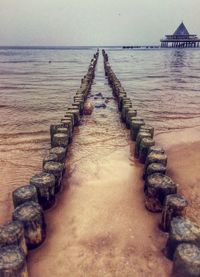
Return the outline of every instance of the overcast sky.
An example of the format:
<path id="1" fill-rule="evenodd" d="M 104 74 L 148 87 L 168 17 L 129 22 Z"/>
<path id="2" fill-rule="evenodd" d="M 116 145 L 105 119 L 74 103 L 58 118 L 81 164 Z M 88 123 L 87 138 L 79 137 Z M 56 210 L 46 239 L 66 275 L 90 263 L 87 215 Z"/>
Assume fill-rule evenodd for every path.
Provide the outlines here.
<path id="1" fill-rule="evenodd" d="M 3 45 L 111 45 L 158 44 L 161 37 L 165 34 L 172 34 L 183 20 L 190 33 L 200 34 L 200 0 L 0 0 L 0 44 Z"/>

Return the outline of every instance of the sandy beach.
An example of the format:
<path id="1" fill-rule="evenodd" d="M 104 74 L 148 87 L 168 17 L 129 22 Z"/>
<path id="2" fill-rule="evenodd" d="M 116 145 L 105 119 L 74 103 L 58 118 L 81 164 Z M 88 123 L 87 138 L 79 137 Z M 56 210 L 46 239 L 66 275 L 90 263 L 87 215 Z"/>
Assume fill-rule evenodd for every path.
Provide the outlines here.
<path id="1" fill-rule="evenodd" d="M 199 140 L 200 130 L 200 126 L 195 128 L 191 128 L 174 132 L 171 132 L 157 136 L 157 142 L 165 148 L 168 155 L 168 167 L 167 172 L 174 180 L 178 185 L 178 190 L 188 199 L 189 203 L 187 210 L 187 215 L 199 224 L 200 224 L 200 216 L 199 212 L 200 202 L 199 198 L 200 192 L 199 184 L 200 178 L 199 166 L 200 158 L 200 144 Z"/>

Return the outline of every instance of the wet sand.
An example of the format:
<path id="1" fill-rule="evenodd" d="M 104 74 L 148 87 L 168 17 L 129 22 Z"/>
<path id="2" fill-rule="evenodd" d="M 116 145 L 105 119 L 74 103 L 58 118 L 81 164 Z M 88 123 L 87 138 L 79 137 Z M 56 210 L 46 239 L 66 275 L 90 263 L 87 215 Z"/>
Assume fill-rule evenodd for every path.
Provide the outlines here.
<path id="1" fill-rule="evenodd" d="M 59 195 L 57 206 L 50 211 L 46 213 L 48 232 L 47 240 L 41 248 L 31 252 L 28 261 L 30 277 L 65 276 L 71 276 L 75 277 L 88 276 L 95 277 L 108 276 L 169 276 L 171 269 L 171 262 L 166 259 L 161 252 L 167 236 L 158 230 L 159 215 L 151 214 L 145 210 L 143 200 L 143 183 L 141 179 L 143 167 L 132 157 L 133 146 L 129 138 L 129 133 L 119 119 L 116 104 L 113 99 L 107 99 L 107 109 L 95 109 L 92 116 L 85 116 L 81 126 L 76 129 L 73 142 L 68 154 L 67 170 L 68 174 L 65 179 L 63 192 Z M 106 100 L 94 96 L 101 91 L 104 97 L 111 97 L 111 91 L 105 82 L 102 66 L 97 72 L 92 92 L 93 96 L 90 101 L 94 103 L 101 103 Z"/>
<path id="2" fill-rule="evenodd" d="M 200 139 L 199 141 L 200 133 L 200 126 L 195 128 L 191 128 L 174 132 L 167 133 L 163 134 L 157 136 L 157 141 L 166 149 L 168 156 L 168 173 L 175 181 L 178 185 L 178 190 L 187 198 L 189 202 L 189 206 L 187 209 L 187 216 L 197 222 L 200 226 L 200 214 L 199 210 L 200 206 L 200 172 L 199 168 L 200 162 Z"/>
<path id="3" fill-rule="evenodd" d="M 41 248 L 31 253 L 29 261 L 30 276 L 96 276 L 169 276 L 171 263 L 164 258 L 161 252 L 164 245 L 165 237 L 157 228 L 159 217 L 149 213 L 145 210 L 143 202 L 143 183 L 141 182 L 142 166 L 137 163 L 131 155 L 129 141 L 127 137 L 127 133 L 116 116 L 105 116 L 106 112 L 99 112 L 91 118 L 85 118 L 84 123 L 75 134 L 74 146 L 69 154 L 70 158 L 68 166 L 70 170 L 70 177 L 65 180 L 65 189 L 59 197 L 57 206 L 47 213 L 48 235 L 46 242 Z M 109 130 L 112 123 L 118 135 L 109 135 Z M 99 132 L 99 141 L 93 134 Z M 105 131 L 108 127 L 108 134 L 106 139 Z M 103 120 L 100 115 L 104 115 Z"/>

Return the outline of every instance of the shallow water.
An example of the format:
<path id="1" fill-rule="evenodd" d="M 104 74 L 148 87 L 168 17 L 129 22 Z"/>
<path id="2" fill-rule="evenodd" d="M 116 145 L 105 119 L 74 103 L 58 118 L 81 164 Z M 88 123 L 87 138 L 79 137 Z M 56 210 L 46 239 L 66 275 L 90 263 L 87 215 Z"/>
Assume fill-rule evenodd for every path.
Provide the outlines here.
<path id="1" fill-rule="evenodd" d="M 158 132 L 162 132 L 167 130 L 198 126 L 200 125 L 200 70 L 199 66 L 200 58 L 200 51 L 189 49 L 170 49 L 164 50 L 145 51 L 124 51 L 118 52 L 114 51 L 110 51 L 110 62 L 118 77 L 121 81 L 130 98 L 132 99 L 135 106 L 141 115 L 155 126 Z"/>
<path id="2" fill-rule="evenodd" d="M 59 120 L 63 116 L 65 108 L 72 100 L 73 96 L 80 84 L 80 80 L 86 71 L 95 49 L 74 50 L 44 49 L 0 49 L 0 95 L 1 99 L 0 106 L 0 165 L 1 169 L 0 204 L 0 222 L 3 222 L 10 217 L 12 208 L 11 201 L 11 191 L 16 187 L 28 182 L 31 175 L 40 170 L 42 158 L 49 147 L 49 125 Z M 160 50 L 138 51 L 108 49 L 111 64 L 139 112 L 143 116 L 156 127 L 157 132 L 199 125 L 200 90 L 200 72 L 199 67 L 200 51 L 191 49 L 171 50 Z M 112 137 L 119 138 L 114 143 L 116 148 L 120 143 L 120 134 L 109 125 L 109 130 L 104 129 L 93 135 L 100 141 L 96 148 L 101 148 L 104 139 L 111 141 Z M 83 150 L 84 145 L 77 146 Z M 103 76 L 101 82 L 105 82 Z"/>
<path id="3" fill-rule="evenodd" d="M 128 132 L 121 122 L 115 101 L 111 97 L 111 91 L 105 79 L 101 56 L 96 71 L 96 75 L 89 100 L 94 106 L 106 101 L 107 109 L 101 109 L 95 108 L 91 116 L 83 116 L 80 127 L 75 128 L 73 142 L 69 147 L 66 172 L 64 180 L 64 190 L 57 196 L 57 206 L 45 213 L 48 229 L 47 239 L 41 248 L 31 252 L 28 259 L 29 272 L 31 277 L 68 276 L 79 277 L 88 276 L 92 277 L 151 276 L 168 276 L 171 268 L 171 263 L 164 258 L 161 251 L 166 237 L 156 227 L 158 223 L 158 217 L 148 213 L 144 208 L 143 199 L 143 191 L 141 179 L 142 166 L 134 159 L 131 150 L 133 146 L 129 139 Z M 99 92 L 103 95 L 97 96 Z"/>

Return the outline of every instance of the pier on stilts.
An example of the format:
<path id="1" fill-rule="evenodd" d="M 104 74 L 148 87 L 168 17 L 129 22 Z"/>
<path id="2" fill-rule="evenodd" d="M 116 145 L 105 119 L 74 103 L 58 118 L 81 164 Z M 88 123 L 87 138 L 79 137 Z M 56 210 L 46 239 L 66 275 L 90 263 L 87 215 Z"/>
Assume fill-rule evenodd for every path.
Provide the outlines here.
<path id="1" fill-rule="evenodd" d="M 167 47 L 174 48 L 195 48 L 200 46 L 200 39 L 194 34 L 190 34 L 185 26 L 183 22 L 182 22 L 176 30 L 173 35 L 166 35 L 165 38 L 164 38 L 160 40 L 161 44 L 161 48 L 169 48 Z"/>

